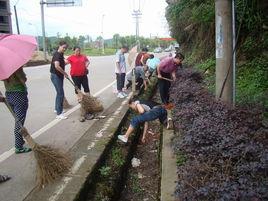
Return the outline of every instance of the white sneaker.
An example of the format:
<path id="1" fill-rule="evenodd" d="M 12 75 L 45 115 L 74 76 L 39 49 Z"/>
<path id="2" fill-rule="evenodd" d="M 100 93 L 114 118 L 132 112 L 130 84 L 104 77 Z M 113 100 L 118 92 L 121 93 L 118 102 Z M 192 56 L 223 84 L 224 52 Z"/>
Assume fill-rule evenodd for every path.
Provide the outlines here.
<path id="1" fill-rule="evenodd" d="M 57 115 L 56 118 L 57 119 L 64 120 L 68 118 L 68 117 L 63 114 L 59 114 L 61 115 Z"/>
<path id="2" fill-rule="evenodd" d="M 129 96 L 124 92 L 121 93 L 126 97 Z"/>
<path id="3" fill-rule="evenodd" d="M 168 118 L 167 125 L 167 129 L 171 129 L 169 130 L 173 129 L 173 120 L 170 118 Z"/>
<path id="4" fill-rule="evenodd" d="M 128 139 L 129 138 L 127 138 L 123 135 L 118 135 L 118 139 L 125 143 L 127 143 Z"/>
<path id="5" fill-rule="evenodd" d="M 120 98 L 125 98 L 125 97 L 122 93 L 121 91 L 120 93 L 118 93 L 117 97 Z"/>
<path id="6" fill-rule="evenodd" d="M 62 113 L 63 114 L 67 111 L 63 110 Z M 54 110 L 54 113 L 57 113 L 57 110 Z"/>

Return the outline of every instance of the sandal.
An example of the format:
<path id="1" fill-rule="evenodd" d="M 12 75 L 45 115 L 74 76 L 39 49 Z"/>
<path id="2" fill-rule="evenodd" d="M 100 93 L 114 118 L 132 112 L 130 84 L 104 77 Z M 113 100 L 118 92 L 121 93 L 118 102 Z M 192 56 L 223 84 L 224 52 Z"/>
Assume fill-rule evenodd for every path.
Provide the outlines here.
<path id="1" fill-rule="evenodd" d="M 0 175 L 0 183 L 7 181 L 10 179 L 12 178 L 7 175 Z"/>
<path id="2" fill-rule="evenodd" d="M 32 149 L 27 147 L 22 147 L 24 148 L 15 148 L 15 152 L 16 154 L 25 153 L 32 151 Z"/>

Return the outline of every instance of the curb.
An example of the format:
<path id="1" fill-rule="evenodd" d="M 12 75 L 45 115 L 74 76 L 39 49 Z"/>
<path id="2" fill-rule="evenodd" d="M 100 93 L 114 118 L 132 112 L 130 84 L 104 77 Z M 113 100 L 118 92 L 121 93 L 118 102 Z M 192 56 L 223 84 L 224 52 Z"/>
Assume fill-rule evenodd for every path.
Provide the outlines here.
<path id="1" fill-rule="evenodd" d="M 163 201 L 175 201 L 175 197 L 174 194 L 176 186 L 177 174 L 176 158 L 173 152 L 171 144 L 171 140 L 174 134 L 174 130 L 168 130 L 164 128 L 163 127 L 162 142 L 162 149 L 161 158 L 162 156 L 161 163 L 161 196 L 160 200 Z"/>

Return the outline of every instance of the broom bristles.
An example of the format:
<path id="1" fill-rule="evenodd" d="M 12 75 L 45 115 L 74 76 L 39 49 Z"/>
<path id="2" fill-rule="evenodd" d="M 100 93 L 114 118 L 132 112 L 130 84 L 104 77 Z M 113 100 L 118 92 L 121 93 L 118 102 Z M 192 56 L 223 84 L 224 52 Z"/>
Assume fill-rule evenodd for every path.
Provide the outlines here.
<path id="1" fill-rule="evenodd" d="M 42 187 L 47 184 L 52 182 L 63 175 L 68 172 L 71 167 L 71 160 L 68 154 L 62 152 L 58 149 L 52 148 L 51 146 L 41 145 L 37 144 L 34 140 L 30 135 L 25 127 L 22 127 L 21 131 L 23 136 L 33 150 L 36 161 L 37 166 L 36 170 L 37 172 L 36 176 L 38 185 L 40 187 Z"/>
<path id="2" fill-rule="evenodd" d="M 99 99 L 90 95 L 84 95 L 84 93 L 82 99 L 81 103 L 82 107 L 86 109 L 86 111 L 90 112 L 91 113 L 95 113 L 103 111 L 104 109 L 102 104 L 99 100 Z"/>
<path id="3" fill-rule="evenodd" d="M 37 182 L 39 187 L 43 187 L 44 185 L 48 184 L 61 177 L 70 170 L 71 166 L 71 160 L 69 156 L 58 149 L 53 148 L 49 146 L 41 145 L 36 144 L 36 145 L 33 150 L 34 152 L 35 157 L 37 161 Z"/>

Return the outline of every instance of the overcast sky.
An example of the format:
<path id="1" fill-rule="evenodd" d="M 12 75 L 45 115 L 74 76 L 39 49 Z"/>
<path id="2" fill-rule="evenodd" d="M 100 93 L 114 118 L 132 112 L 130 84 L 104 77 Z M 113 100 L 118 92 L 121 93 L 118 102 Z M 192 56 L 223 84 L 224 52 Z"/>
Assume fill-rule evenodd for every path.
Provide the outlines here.
<path id="1" fill-rule="evenodd" d="M 58 31 L 64 37 L 67 32 L 70 36 L 77 35 L 89 35 L 94 39 L 101 34 L 102 20 L 103 17 L 103 30 L 105 39 L 110 38 L 116 33 L 124 36 L 127 35 L 135 35 L 135 21 L 132 15 L 133 9 L 138 9 L 138 0 L 82 0 L 82 7 L 59 7 L 55 8 L 45 6 L 45 18 L 46 34 L 49 36 L 56 36 Z M 140 21 L 140 36 L 151 37 L 149 36 L 168 37 L 169 35 L 168 26 L 165 17 L 165 9 L 167 5 L 165 0 L 140 0 L 140 6 L 142 14 Z M 17 33 L 13 6 L 17 2 L 17 10 L 20 27 L 20 32 L 23 34 L 41 35 L 42 31 L 41 26 L 41 14 L 39 0 L 10 0 L 11 4 L 12 19 L 13 25 L 13 33 Z"/>

